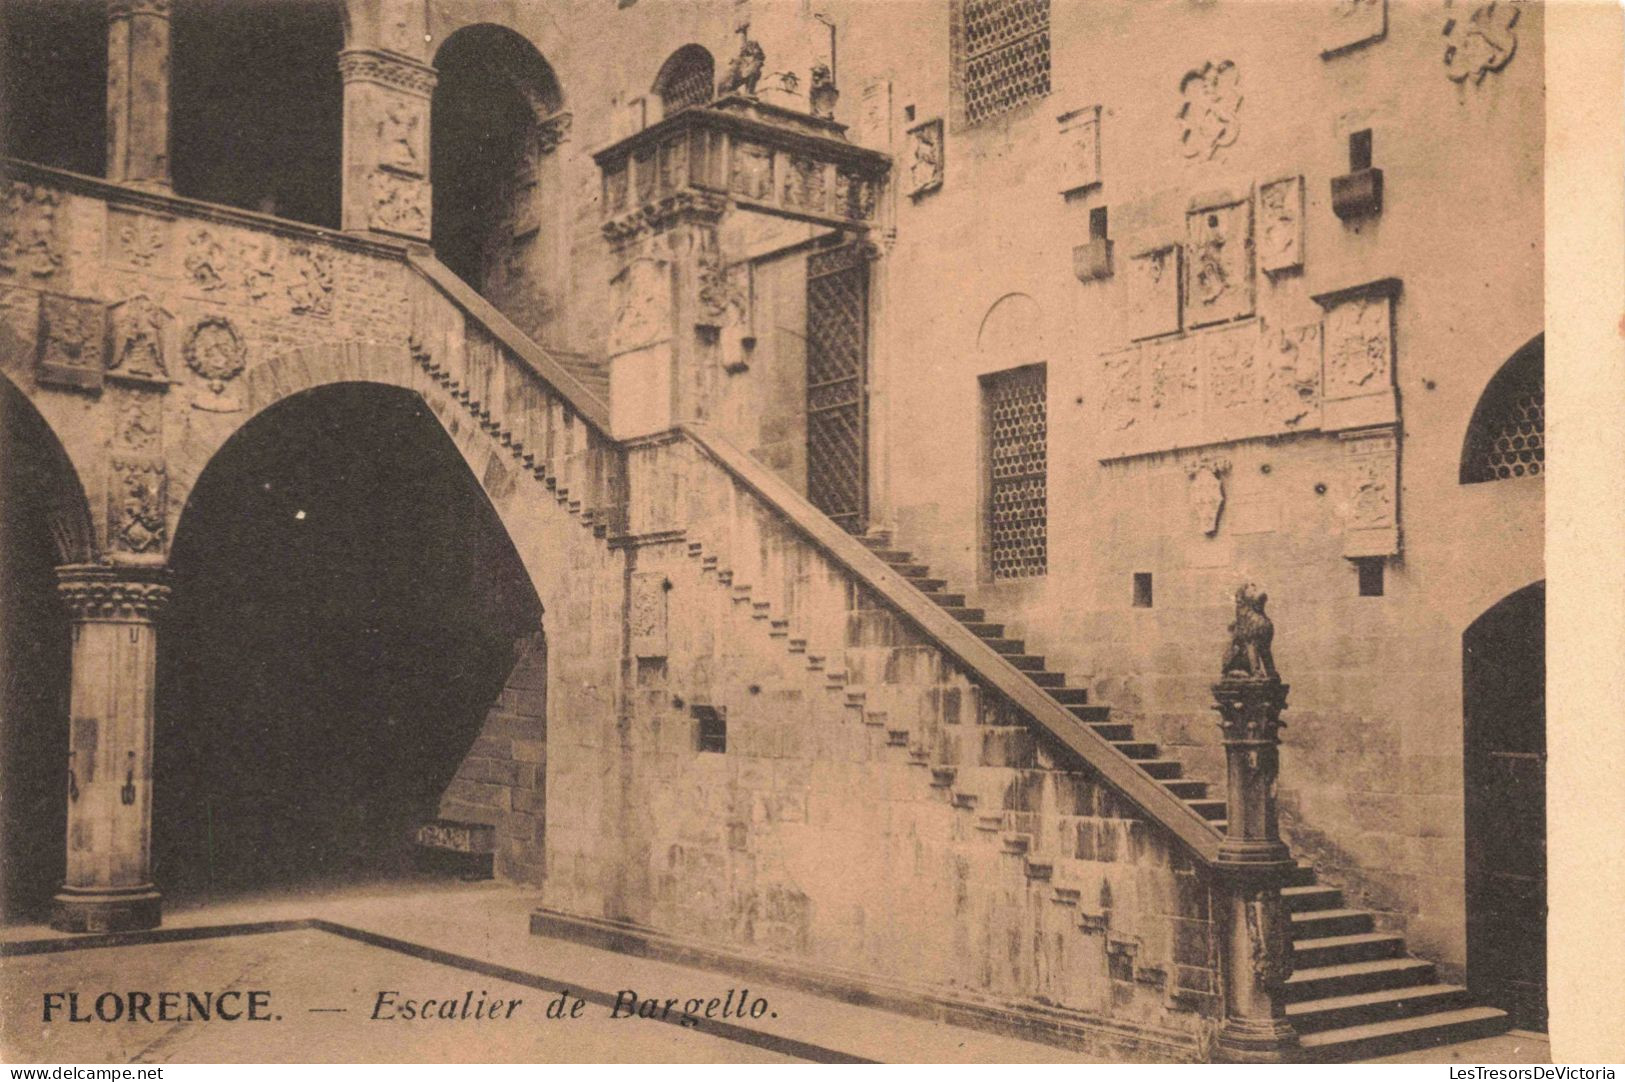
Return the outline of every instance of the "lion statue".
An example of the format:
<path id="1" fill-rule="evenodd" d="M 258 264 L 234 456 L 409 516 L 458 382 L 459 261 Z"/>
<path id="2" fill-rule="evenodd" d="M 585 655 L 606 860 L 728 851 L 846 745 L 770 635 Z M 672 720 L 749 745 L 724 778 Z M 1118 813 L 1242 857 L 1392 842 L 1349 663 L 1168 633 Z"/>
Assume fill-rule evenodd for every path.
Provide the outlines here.
<path id="1" fill-rule="evenodd" d="M 1225 678 L 1236 677 L 1273 680 L 1278 679 L 1271 650 L 1274 629 L 1272 622 L 1264 611 L 1268 596 L 1252 583 L 1244 583 L 1235 592 L 1236 616 L 1229 629 L 1232 637 L 1224 660 L 1222 673 Z"/>

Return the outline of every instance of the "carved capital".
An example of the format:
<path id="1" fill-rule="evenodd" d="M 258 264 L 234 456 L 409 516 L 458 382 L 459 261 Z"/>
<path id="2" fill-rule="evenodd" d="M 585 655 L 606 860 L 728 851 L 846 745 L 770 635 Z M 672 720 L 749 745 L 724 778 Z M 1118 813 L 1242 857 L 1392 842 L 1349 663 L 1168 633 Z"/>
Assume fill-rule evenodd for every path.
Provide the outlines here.
<path id="1" fill-rule="evenodd" d="M 675 225 L 689 223 L 715 225 L 728 210 L 729 204 L 727 197 L 715 193 L 695 190 L 682 190 L 654 202 L 645 204 L 605 222 L 601 228 L 605 237 L 619 246 L 646 234 L 661 232 Z"/>
<path id="2" fill-rule="evenodd" d="M 340 52 L 338 60 L 339 69 L 343 83 L 368 82 L 405 91 L 424 97 L 430 97 L 439 77 L 434 68 L 405 57 L 381 51 L 353 49 Z"/>
<path id="3" fill-rule="evenodd" d="M 171 592 L 168 567 L 143 568 L 80 564 L 57 567 L 58 593 L 75 623 L 150 623 L 168 601 Z"/>
<path id="4" fill-rule="evenodd" d="M 1287 697 L 1290 686 L 1275 678 L 1236 678 L 1222 680 L 1211 687 L 1216 704 L 1214 708 L 1220 715 L 1219 725 L 1225 745 L 1279 744 L 1279 730 L 1286 726 L 1280 716 L 1287 704 Z"/>

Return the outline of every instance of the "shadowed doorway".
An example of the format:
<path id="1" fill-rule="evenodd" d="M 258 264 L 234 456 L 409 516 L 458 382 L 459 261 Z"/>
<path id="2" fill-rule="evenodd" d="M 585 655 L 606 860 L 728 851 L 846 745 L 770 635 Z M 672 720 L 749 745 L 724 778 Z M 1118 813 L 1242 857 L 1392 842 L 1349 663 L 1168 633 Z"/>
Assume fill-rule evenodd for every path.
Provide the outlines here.
<path id="1" fill-rule="evenodd" d="M 167 893 L 193 896 L 301 882 L 343 882 L 405 873 L 413 867 L 412 829 L 436 814 L 436 806 L 515 662 L 516 642 L 539 631 L 542 608 L 517 553 L 475 478 L 422 400 L 410 392 L 369 384 L 342 384 L 295 395 L 248 423 L 211 461 L 191 493 L 172 551 L 176 589 L 160 637 L 154 831 L 156 881 Z"/>

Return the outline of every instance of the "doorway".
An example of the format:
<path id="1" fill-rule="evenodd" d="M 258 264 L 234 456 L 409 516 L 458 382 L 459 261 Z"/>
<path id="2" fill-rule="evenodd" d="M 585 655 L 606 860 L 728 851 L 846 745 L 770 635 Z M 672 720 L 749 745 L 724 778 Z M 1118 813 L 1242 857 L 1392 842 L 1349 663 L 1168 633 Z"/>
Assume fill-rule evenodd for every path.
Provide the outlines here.
<path id="1" fill-rule="evenodd" d="M 1544 583 L 1540 582 L 1509 595 L 1478 618 L 1463 635 L 1466 871 L 1468 982 L 1474 995 L 1511 1013 L 1515 1027 L 1546 1031 L 1546 872 Z"/>

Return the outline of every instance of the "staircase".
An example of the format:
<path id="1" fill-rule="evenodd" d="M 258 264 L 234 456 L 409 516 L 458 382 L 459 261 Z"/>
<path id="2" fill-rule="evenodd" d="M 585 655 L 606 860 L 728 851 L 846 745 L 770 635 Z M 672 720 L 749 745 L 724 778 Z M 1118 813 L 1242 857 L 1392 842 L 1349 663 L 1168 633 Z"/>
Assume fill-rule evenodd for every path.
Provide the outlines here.
<path id="1" fill-rule="evenodd" d="M 1293 974 L 1286 983 L 1287 1016 L 1300 1035 L 1307 1059 L 1318 1062 L 1363 1059 L 1500 1034 L 1510 1027 L 1509 1015 L 1496 1008 L 1472 1005 L 1465 988 L 1438 982 L 1433 963 L 1407 955 L 1402 935 L 1375 932 L 1373 913 L 1346 907 L 1340 890 L 1318 884 L 1312 867 L 1300 862 L 1282 893 L 1293 925 Z M 948 583 L 907 552 L 892 548 L 889 534 L 876 532 L 857 538 L 886 564 L 1023 673 L 1042 691 L 1097 732 L 1117 750 L 1220 832 L 1225 831 L 1226 800 L 1210 794 L 1210 783 L 1184 777 L 1180 761 L 1163 757 L 1157 744 L 1136 739 L 1132 724 L 1112 721 L 1109 707 L 1089 704 L 1087 689 L 1068 686 L 1066 674 L 1049 670 L 1042 655 L 1028 654 L 1023 640 L 1007 637 L 1005 625 L 990 621 L 983 609 L 968 607 L 964 594 L 948 592 Z"/>

